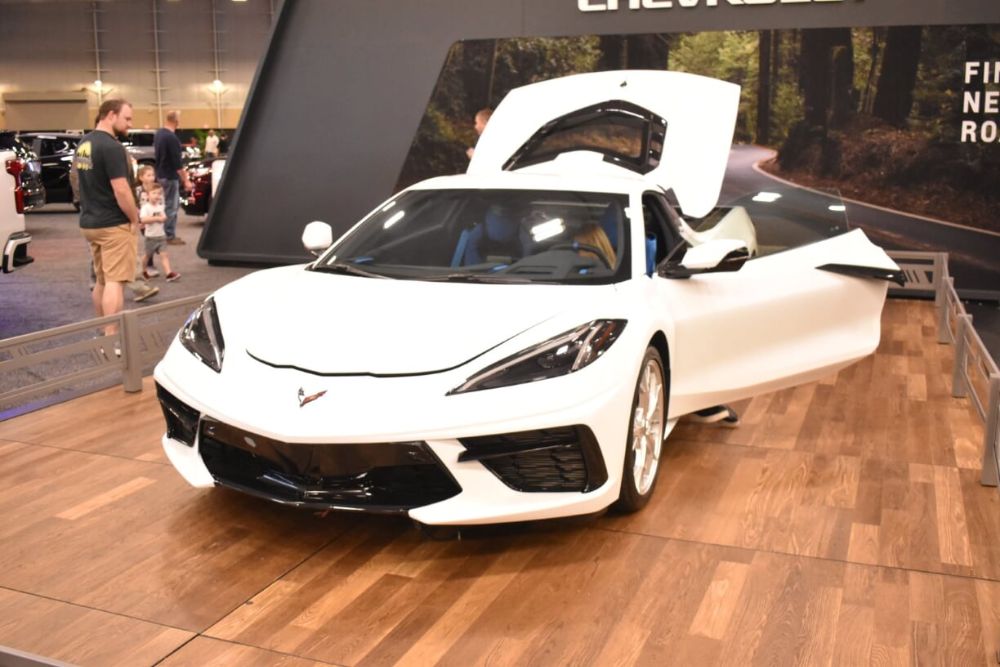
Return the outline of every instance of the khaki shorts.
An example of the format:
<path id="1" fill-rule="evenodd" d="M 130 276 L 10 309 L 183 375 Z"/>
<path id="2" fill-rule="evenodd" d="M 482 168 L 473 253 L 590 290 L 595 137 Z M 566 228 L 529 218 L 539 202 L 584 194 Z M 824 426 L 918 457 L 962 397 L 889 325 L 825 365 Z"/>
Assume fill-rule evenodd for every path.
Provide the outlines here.
<path id="1" fill-rule="evenodd" d="M 117 226 L 94 229 L 81 229 L 82 233 L 90 245 L 97 283 L 102 285 L 111 282 L 132 282 L 135 278 L 137 258 L 136 236 L 132 232 L 128 222 Z"/>

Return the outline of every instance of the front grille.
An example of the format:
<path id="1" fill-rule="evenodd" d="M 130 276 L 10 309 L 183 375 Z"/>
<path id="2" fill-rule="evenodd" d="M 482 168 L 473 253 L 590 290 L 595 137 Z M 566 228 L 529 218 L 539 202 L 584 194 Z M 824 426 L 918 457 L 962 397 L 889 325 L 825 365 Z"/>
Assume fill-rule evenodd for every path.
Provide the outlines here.
<path id="1" fill-rule="evenodd" d="M 460 455 L 459 461 L 478 460 L 510 488 L 524 492 L 554 492 L 567 491 L 586 492 L 596 489 L 607 480 L 607 470 L 595 437 L 587 426 L 573 426 L 459 439 L 467 451 Z"/>
<path id="2" fill-rule="evenodd" d="M 401 511 L 441 501 L 458 494 L 462 490 L 424 442 L 356 444 L 299 444 L 287 443 L 258 435 L 209 419 L 203 419 L 198 448 L 205 464 L 218 483 L 278 501 L 314 508 L 338 508 L 388 512 Z"/>
<path id="3" fill-rule="evenodd" d="M 168 437 L 179 441 L 189 446 L 193 446 L 199 417 L 198 411 L 184 403 L 157 383 L 156 388 L 157 394 L 166 422 Z"/>

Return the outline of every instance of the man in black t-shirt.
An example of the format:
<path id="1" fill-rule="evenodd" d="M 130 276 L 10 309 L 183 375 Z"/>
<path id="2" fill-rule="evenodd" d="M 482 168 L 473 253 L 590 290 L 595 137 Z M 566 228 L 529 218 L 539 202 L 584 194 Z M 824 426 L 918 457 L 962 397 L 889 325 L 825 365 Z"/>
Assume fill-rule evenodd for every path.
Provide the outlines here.
<path id="1" fill-rule="evenodd" d="M 125 135 L 132 123 L 132 106 L 124 100 L 106 100 L 99 109 L 96 128 L 81 139 L 74 156 L 73 167 L 78 171 L 80 202 L 80 228 L 90 245 L 97 282 L 91 293 L 94 307 L 98 317 L 117 314 L 124 308 L 124 285 L 134 279 L 136 264 L 136 236 L 138 228 L 138 214 L 131 184 L 132 178 L 128 157 L 123 146 L 116 137 Z M 117 325 L 108 325 L 104 332 L 109 335 L 117 332 Z"/>
<path id="2" fill-rule="evenodd" d="M 176 231 L 180 186 L 182 182 L 185 190 L 191 189 L 190 181 L 182 162 L 182 146 L 175 133 L 179 126 L 180 110 L 171 110 L 166 113 L 164 126 L 156 131 L 154 139 L 155 173 L 158 181 L 163 188 L 166 218 L 165 229 L 168 244 L 175 245 L 184 244 L 184 241 L 176 236 Z"/>

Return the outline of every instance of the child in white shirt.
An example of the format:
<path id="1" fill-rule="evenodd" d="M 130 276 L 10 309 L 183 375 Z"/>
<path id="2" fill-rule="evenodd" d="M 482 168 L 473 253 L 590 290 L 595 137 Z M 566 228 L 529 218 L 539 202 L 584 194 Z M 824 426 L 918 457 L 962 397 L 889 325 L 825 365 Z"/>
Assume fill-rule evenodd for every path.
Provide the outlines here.
<path id="1" fill-rule="evenodd" d="M 171 269 L 167 249 L 167 240 L 164 225 L 166 219 L 163 188 L 158 183 L 146 192 L 147 198 L 140 208 L 139 217 L 145 233 L 145 254 L 144 265 L 151 263 L 158 252 L 161 261 L 166 281 L 172 282 L 177 280 L 182 276 Z M 151 277 L 148 272 L 144 270 L 144 277 L 148 279 Z"/>

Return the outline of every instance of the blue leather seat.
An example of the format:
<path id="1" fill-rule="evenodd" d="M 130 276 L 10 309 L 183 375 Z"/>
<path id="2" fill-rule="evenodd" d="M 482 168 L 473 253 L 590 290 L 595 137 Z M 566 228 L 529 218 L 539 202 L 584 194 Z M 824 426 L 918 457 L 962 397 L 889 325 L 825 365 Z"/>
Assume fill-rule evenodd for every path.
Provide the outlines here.
<path id="1" fill-rule="evenodd" d="M 646 262 L 646 274 L 651 276 L 655 270 L 656 264 L 656 258 L 658 246 L 657 238 L 653 235 L 647 235 L 645 238 Z"/>
<path id="2" fill-rule="evenodd" d="M 475 265 L 485 263 L 488 257 L 497 255 L 520 258 L 522 251 L 519 235 L 519 225 L 511 220 L 494 206 L 487 211 L 483 221 L 470 229 L 464 230 L 460 236 L 451 264 L 453 267 Z"/>

